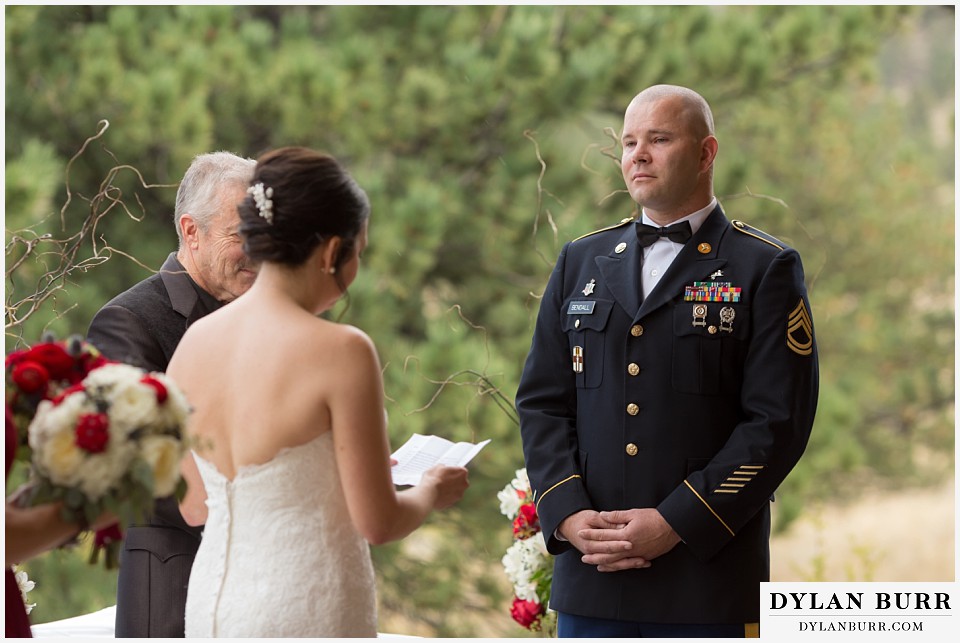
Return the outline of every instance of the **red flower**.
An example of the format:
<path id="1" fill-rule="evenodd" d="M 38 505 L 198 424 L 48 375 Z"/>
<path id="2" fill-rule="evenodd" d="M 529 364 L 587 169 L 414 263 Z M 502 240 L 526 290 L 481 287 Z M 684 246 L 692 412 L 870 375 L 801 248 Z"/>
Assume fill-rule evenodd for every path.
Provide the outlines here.
<path id="1" fill-rule="evenodd" d="M 522 539 L 528 538 L 534 535 L 540 531 L 540 525 L 535 506 L 533 503 L 528 503 L 521 506 L 513 524 L 513 531 L 515 538 Z"/>
<path id="2" fill-rule="evenodd" d="M 81 365 L 82 377 L 85 377 L 91 371 L 104 365 L 112 363 L 112 362 L 102 355 L 103 354 L 86 352 L 81 355 Z"/>
<path id="3" fill-rule="evenodd" d="M 50 378 L 48 371 L 43 365 L 37 362 L 23 360 L 16 364 L 12 369 L 11 377 L 15 385 L 25 394 L 44 393 Z"/>
<path id="4" fill-rule="evenodd" d="M 168 399 L 168 392 L 164 384 L 157 379 L 150 376 L 151 375 L 146 375 L 139 381 L 142 383 L 154 388 L 157 401 L 157 403 L 162 405 Z"/>
<path id="5" fill-rule="evenodd" d="M 8 354 L 5 359 L 5 369 L 9 370 L 13 366 L 23 361 L 26 358 L 28 350 L 24 349 Z"/>
<path id="6" fill-rule="evenodd" d="M 123 533 L 120 529 L 118 523 L 112 525 L 95 532 L 94 546 L 91 551 L 91 555 L 89 562 L 92 564 L 96 563 L 99 558 L 100 553 L 103 552 L 105 560 L 105 567 L 108 569 L 116 569 L 119 565 L 119 552 L 123 537 Z"/>
<path id="7" fill-rule="evenodd" d="M 109 436 L 108 428 L 109 424 L 108 415 L 101 413 L 87 413 L 80 416 L 78 420 L 75 433 L 77 446 L 91 453 L 99 453 L 105 451 Z"/>
<path id="8" fill-rule="evenodd" d="M 101 548 L 112 543 L 121 541 L 123 538 L 123 534 L 116 522 L 113 525 L 99 530 L 95 532 L 95 547 Z"/>
<path id="9" fill-rule="evenodd" d="M 58 405 L 68 396 L 72 394 L 77 392 L 84 391 L 84 387 L 82 383 L 77 383 L 65 389 L 54 398 L 51 400 L 54 406 Z"/>
<path id="10" fill-rule="evenodd" d="M 512 618 L 521 625 L 526 628 L 532 630 L 539 630 L 541 618 L 545 611 L 543 605 L 529 600 L 523 600 L 515 598 L 510 610 Z"/>
<path id="11" fill-rule="evenodd" d="M 48 372 L 51 379 L 58 380 L 68 379 L 74 369 L 74 359 L 66 350 L 63 346 L 55 343 L 39 344 L 30 349 L 27 354 L 27 359 L 38 362 L 44 366 Z"/>

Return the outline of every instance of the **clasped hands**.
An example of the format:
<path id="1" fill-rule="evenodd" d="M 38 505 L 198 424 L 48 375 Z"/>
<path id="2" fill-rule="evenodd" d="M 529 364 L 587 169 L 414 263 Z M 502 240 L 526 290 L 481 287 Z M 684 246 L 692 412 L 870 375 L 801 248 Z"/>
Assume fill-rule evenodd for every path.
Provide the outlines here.
<path id="1" fill-rule="evenodd" d="M 569 516 L 560 523 L 558 532 L 583 554 L 581 560 L 585 563 L 597 566 L 599 572 L 607 572 L 650 567 L 652 560 L 670 551 L 681 539 L 655 508 L 597 512 L 592 510 L 584 510 Z"/>

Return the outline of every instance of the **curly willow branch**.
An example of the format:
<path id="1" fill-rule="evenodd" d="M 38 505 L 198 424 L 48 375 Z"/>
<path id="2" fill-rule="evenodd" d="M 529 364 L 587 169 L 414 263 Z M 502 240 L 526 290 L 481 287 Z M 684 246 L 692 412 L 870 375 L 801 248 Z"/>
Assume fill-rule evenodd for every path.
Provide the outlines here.
<path id="1" fill-rule="evenodd" d="M 542 181 L 546 172 L 547 166 L 542 156 L 539 145 L 531 130 L 524 130 L 523 136 L 533 143 L 536 157 L 540 165 L 541 169 L 537 179 L 537 211 L 534 221 L 531 237 L 534 241 L 534 250 L 539 257 L 543 260 L 546 265 L 552 265 L 552 260 L 545 256 L 537 246 L 535 241 L 539 226 L 541 216 L 545 215 L 553 235 L 555 245 L 559 237 L 558 228 L 549 209 L 544 209 L 543 204 L 543 195 L 546 194 L 552 197 L 562 204 L 562 202 L 553 194 L 544 188 Z"/>
<path id="2" fill-rule="evenodd" d="M 770 201 L 780 206 L 789 211 L 792 211 L 791 207 L 782 199 L 768 195 L 755 193 L 746 185 L 746 191 L 722 197 L 717 197 L 721 200 L 734 200 L 744 198 L 750 198 Z M 827 263 L 827 259 L 825 255 L 820 263 L 812 273 L 808 280 L 808 291 L 813 292 L 817 282 Z M 793 219 L 810 241 L 816 241 L 800 217 L 794 215 Z"/>
<path id="3" fill-rule="evenodd" d="M 448 386 L 473 386 L 477 388 L 477 397 L 490 396 L 493 401 L 507 416 L 510 420 L 519 426 L 519 421 L 512 400 L 502 393 L 500 388 L 493 384 L 485 373 L 472 369 L 463 369 L 449 375 L 441 380 L 435 380 L 424 375 L 420 370 L 420 359 L 411 355 L 406 357 L 404 361 L 403 372 L 406 373 L 410 362 L 416 362 L 418 372 L 424 380 L 438 386 L 427 403 L 421 407 L 407 413 L 406 415 L 423 412 L 430 408 Z M 460 305 L 455 304 L 446 311 L 456 310 L 460 319 L 472 329 L 482 333 L 484 347 L 488 365 L 490 358 L 489 344 L 486 327 L 473 322 L 465 316 Z M 475 379 L 469 382 L 457 381 L 463 375 L 473 375 Z"/>
<path id="4" fill-rule="evenodd" d="M 519 425 L 519 420 L 512 402 L 507 396 L 482 373 L 471 369 L 464 369 L 451 374 L 442 380 L 434 380 L 422 374 L 419 367 L 420 359 L 411 355 L 406 358 L 404 364 L 404 373 L 406 373 L 409 362 L 416 362 L 418 371 L 425 381 L 438 386 L 428 402 L 419 408 L 409 411 L 406 415 L 424 412 L 433 406 L 447 386 L 472 386 L 477 387 L 477 397 L 490 396 L 498 406 L 514 424 Z M 469 375 L 475 376 L 475 380 L 467 382 L 457 381 L 460 376 Z"/>
<path id="5" fill-rule="evenodd" d="M 96 229 L 101 219 L 117 207 L 135 221 L 142 221 L 143 214 L 138 216 L 123 202 L 123 193 L 114 183 L 121 171 L 134 172 L 142 188 L 173 187 L 177 184 L 148 184 L 138 169 L 129 165 L 119 164 L 109 169 L 94 196 L 86 200 L 89 204 L 87 212 L 75 233 L 68 233 L 67 211 L 74 198 L 70 176 L 73 165 L 88 149 L 91 143 L 103 137 L 110 125 L 108 121 L 100 120 L 95 135 L 86 139 L 79 149 L 69 160 L 64 171 L 66 199 L 59 212 L 60 224 L 59 235 L 37 232 L 49 219 L 44 219 L 22 230 L 6 231 L 10 236 L 5 246 L 6 266 L 5 277 L 8 283 L 5 305 L 5 333 L 20 340 L 23 324 L 48 304 L 52 305 L 54 314 L 52 321 L 62 318 L 73 306 L 64 311 L 57 311 L 56 296 L 63 291 L 73 275 L 86 272 L 106 262 L 116 253 L 125 257 L 147 270 L 152 270 L 131 255 L 110 246 L 102 236 L 97 236 Z M 30 277 L 19 277 L 29 260 L 40 267 L 41 272 L 32 285 L 18 288 L 21 281 L 28 282 Z M 90 245 L 92 256 L 80 257 L 80 251 L 88 241 Z M 142 214 L 144 208 L 138 194 L 134 196 Z M 104 148 L 105 152 L 115 159 L 110 151 Z"/>

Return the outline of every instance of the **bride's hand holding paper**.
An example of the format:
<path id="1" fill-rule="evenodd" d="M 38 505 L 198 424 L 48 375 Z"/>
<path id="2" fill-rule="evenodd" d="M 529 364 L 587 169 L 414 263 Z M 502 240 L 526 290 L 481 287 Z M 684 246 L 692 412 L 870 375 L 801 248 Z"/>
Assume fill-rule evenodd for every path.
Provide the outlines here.
<path id="1" fill-rule="evenodd" d="M 453 505 L 461 499 L 469 486 L 468 473 L 466 467 L 439 465 L 435 465 L 422 474 L 420 486 L 434 489 L 436 495 L 432 505 L 436 509 L 445 509 Z"/>
<path id="2" fill-rule="evenodd" d="M 393 483 L 398 486 L 415 486 L 421 483 L 421 476 L 433 465 L 445 465 L 455 467 L 465 467 L 490 441 L 489 439 L 476 444 L 464 442 L 454 443 L 438 436 L 426 436 L 414 433 L 409 440 L 391 455 L 391 460 L 395 462 L 391 472 Z"/>

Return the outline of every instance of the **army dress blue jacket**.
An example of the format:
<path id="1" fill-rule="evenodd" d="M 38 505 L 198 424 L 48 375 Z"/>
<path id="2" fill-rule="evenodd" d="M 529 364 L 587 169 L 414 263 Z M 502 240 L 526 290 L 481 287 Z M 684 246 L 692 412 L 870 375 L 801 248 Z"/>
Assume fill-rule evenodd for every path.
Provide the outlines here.
<path id="1" fill-rule="evenodd" d="M 770 505 L 774 492 L 804 452 L 813 423 L 818 393 L 818 360 L 802 265 L 798 253 L 773 237 L 737 221 L 730 223 L 719 204 L 685 245 L 645 301 L 641 290 L 642 251 L 632 219 L 565 244 L 545 290 L 516 398 L 525 460 L 548 550 L 556 556 L 550 605 L 557 611 L 586 616 L 651 623 L 753 623 L 759 620 L 760 582 L 769 580 Z M 565 517 L 584 509 L 599 511 L 656 507 L 683 541 L 647 568 L 604 573 L 585 563 L 569 543 L 555 538 L 555 530 Z"/>

